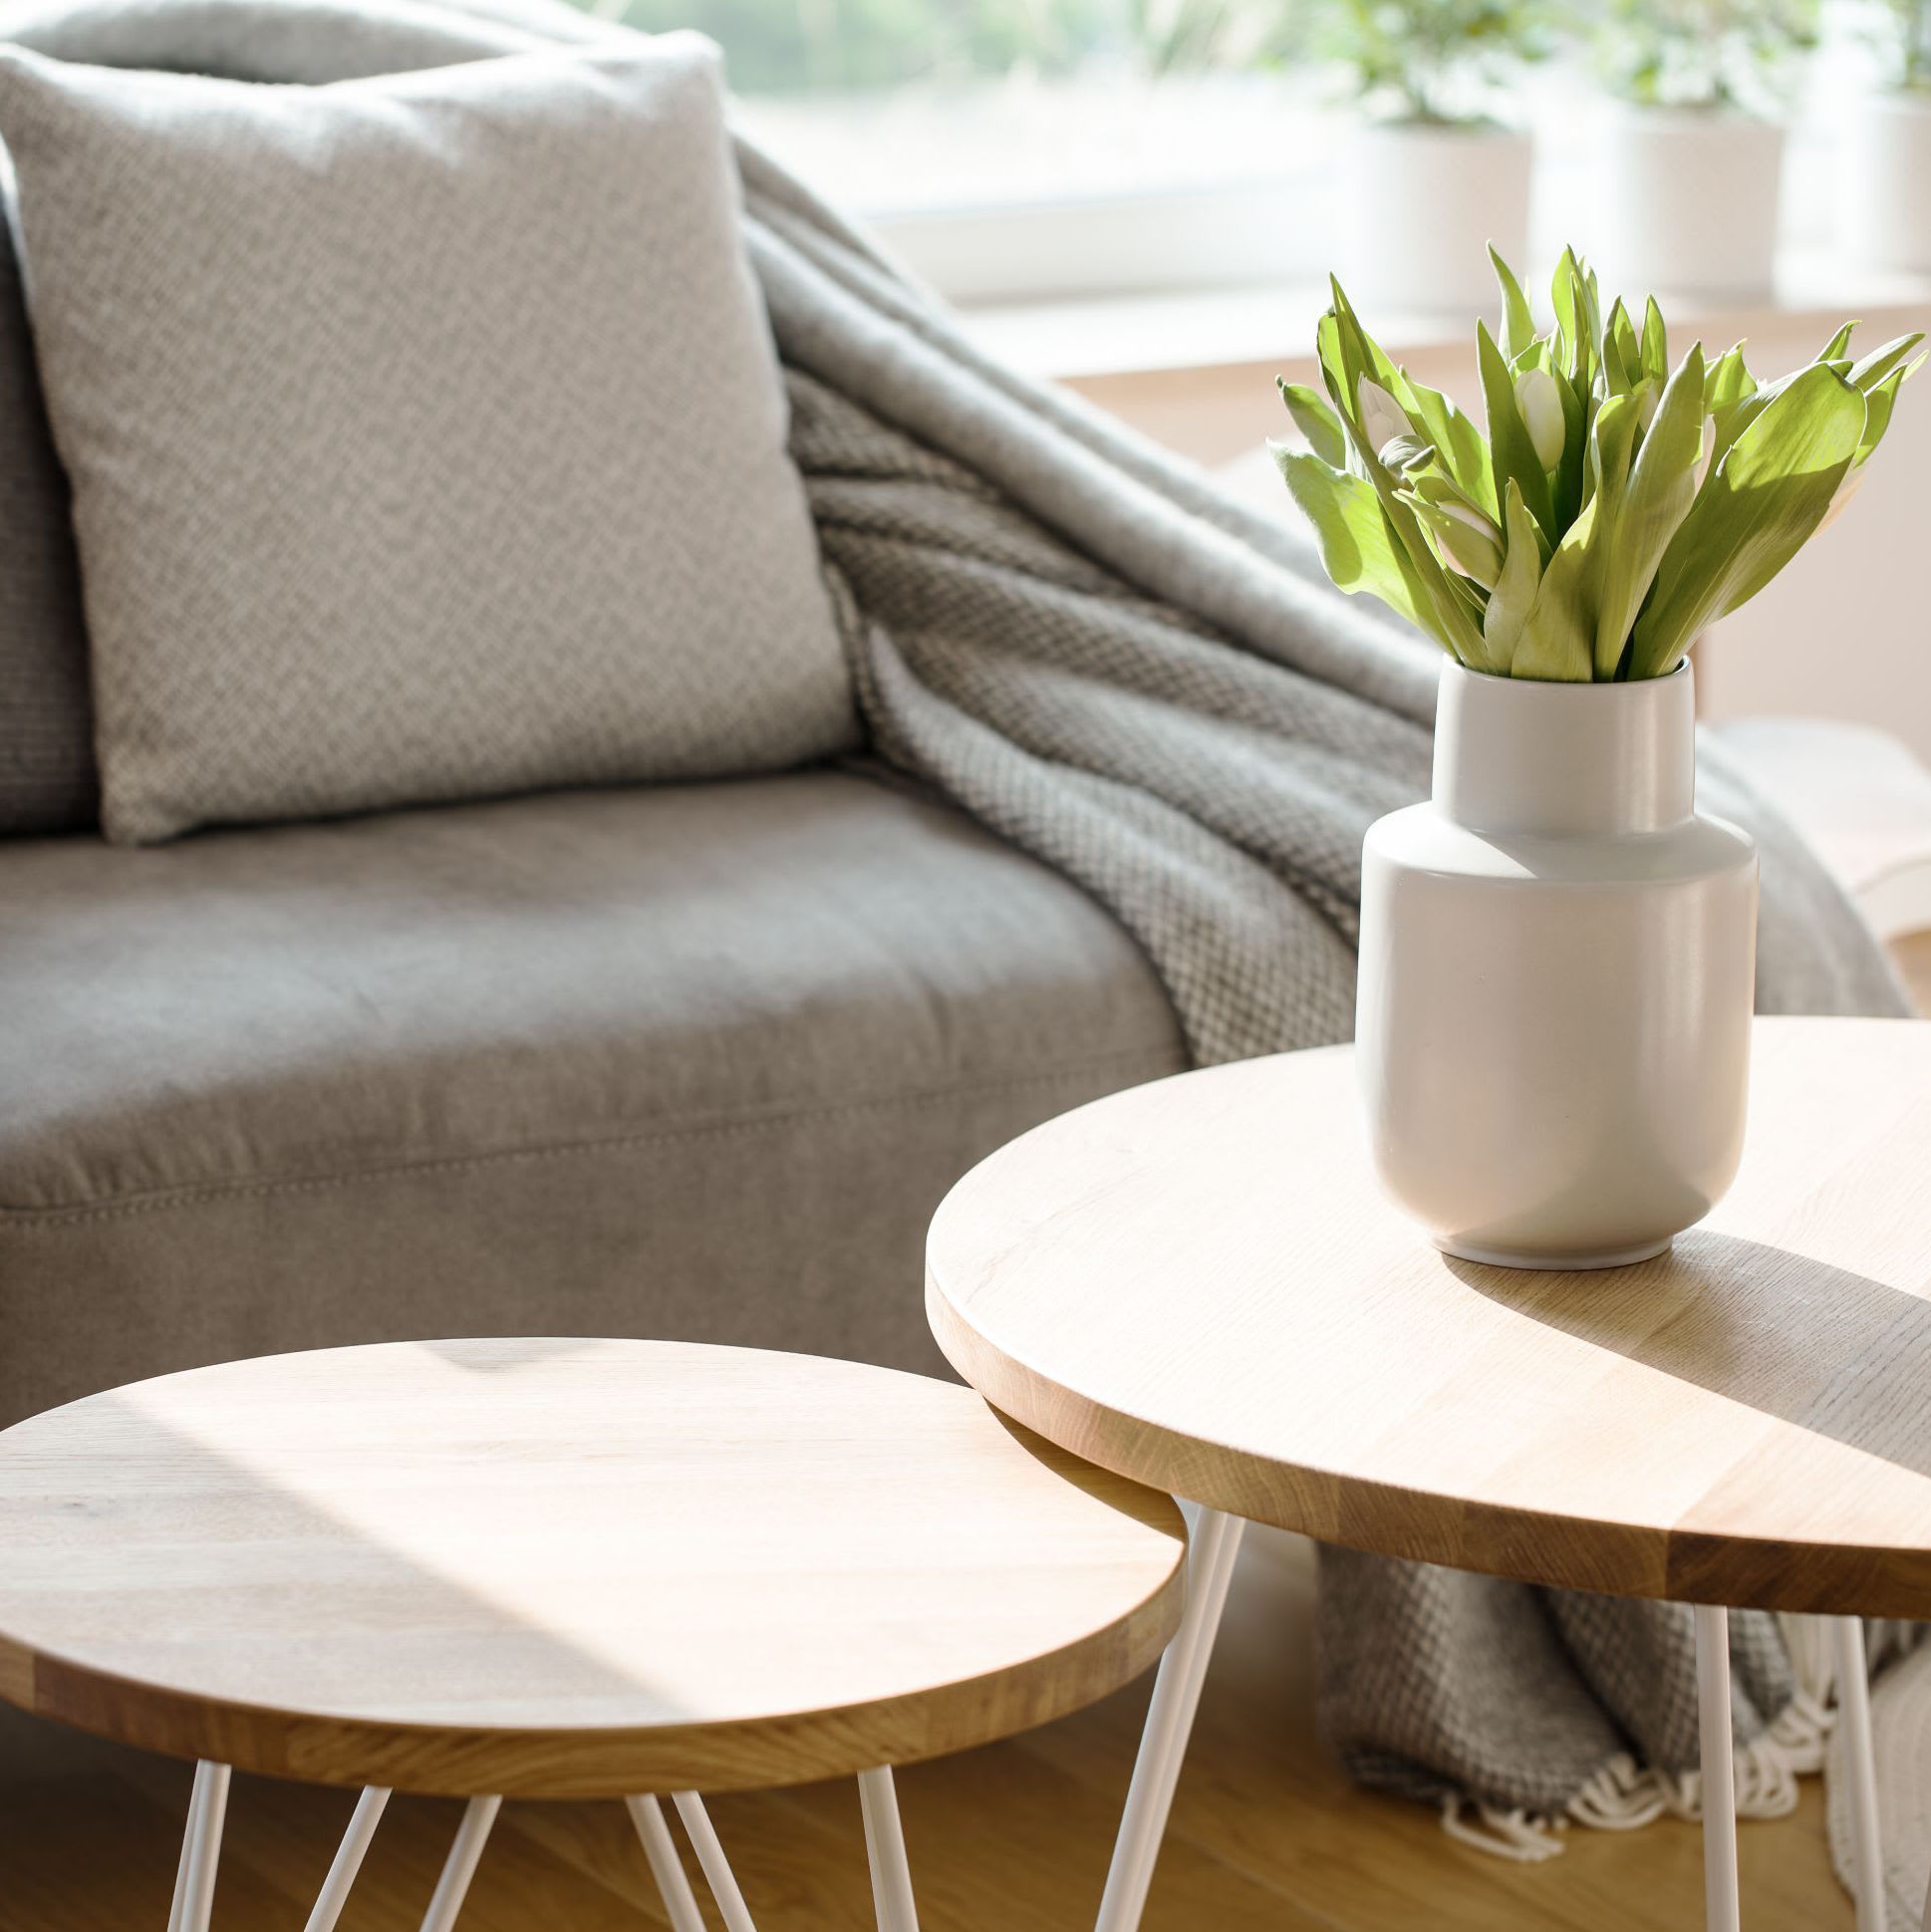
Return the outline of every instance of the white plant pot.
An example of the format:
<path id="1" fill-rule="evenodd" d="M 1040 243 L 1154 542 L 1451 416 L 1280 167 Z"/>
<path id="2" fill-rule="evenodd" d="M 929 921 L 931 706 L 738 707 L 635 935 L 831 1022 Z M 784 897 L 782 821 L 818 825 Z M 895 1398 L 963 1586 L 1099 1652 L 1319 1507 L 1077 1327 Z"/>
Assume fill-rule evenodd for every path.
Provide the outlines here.
<path id="1" fill-rule="evenodd" d="M 1635 311 L 1646 294 L 1732 299 L 1766 297 L 1773 289 L 1781 200 L 1784 129 L 1732 111 L 1637 107 L 1607 100 L 1598 106 L 1591 167 L 1597 198 L 1588 248 L 1606 293 L 1620 292 Z"/>
<path id="2" fill-rule="evenodd" d="M 1532 145 L 1528 136 L 1497 128 L 1405 123 L 1358 124 L 1344 154 L 1340 277 L 1353 303 L 1364 312 L 1491 313 L 1499 302 L 1486 248 L 1491 240 L 1513 264 L 1521 265 L 1526 253 Z"/>
<path id="3" fill-rule="evenodd" d="M 1840 165 L 1842 204 L 1840 230 L 1847 255 L 1854 266 L 1872 271 L 1931 274 L 1931 93 L 1874 92 L 1859 102 L 1845 129 Z"/>
<path id="4" fill-rule="evenodd" d="M 1657 680 L 1570 686 L 1473 674 L 1449 659 L 1443 667 L 1436 730 L 1433 800 L 1378 820 L 1365 839 L 1356 1055 L 1373 1162 L 1388 1192 L 1448 1251 L 1473 1260 L 1518 1266 L 1589 1268 L 1624 1264 L 1657 1253 L 1712 1207 L 1734 1178 L 1743 1146 L 1754 986 L 1757 863 L 1754 841 L 1734 825 L 1696 814 L 1692 671 Z"/>

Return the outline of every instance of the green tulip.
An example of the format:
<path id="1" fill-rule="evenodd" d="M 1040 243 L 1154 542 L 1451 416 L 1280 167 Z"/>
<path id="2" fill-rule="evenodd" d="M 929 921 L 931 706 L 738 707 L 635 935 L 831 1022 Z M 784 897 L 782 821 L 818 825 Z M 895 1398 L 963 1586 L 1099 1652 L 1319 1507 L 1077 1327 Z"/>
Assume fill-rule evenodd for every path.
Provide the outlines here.
<path id="1" fill-rule="evenodd" d="M 1504 301 L 1503 342 L 1478 323 L 1477 348 L 1488 433 L 1444 396 L 1413 381 L 1366 333 L 1338 284 L 1315 337 L 1325 395 L 1283 383 L 1282 400 L 1310 447 L 1273 450 L 1293 499 L 1314 525 L 1328 573 L 1344 591 L 1374 594 L 1474 671 L 1581 683 L 1668 675 L 1704 627 L 1759 593 L 1813 534 L 1845 509 L 1891 422 L 1899 390 L 1923 365 L 1921 336 L 1903 336 L 1854 361 L 1847 324 L 1802 371 L 1760 385 L 1737 346 L 1711 363 L 1697 344 L 1672 368 L 1667 329 L 1654 300 L 1644 304 L 1640 330 L 1622 301 L 1604 307 L 1594 273 L 1566 251 L 1554 277 L 1554 329 L 1538 337 L 1518 282 L 1498 255 L 1493 260 Z"/>

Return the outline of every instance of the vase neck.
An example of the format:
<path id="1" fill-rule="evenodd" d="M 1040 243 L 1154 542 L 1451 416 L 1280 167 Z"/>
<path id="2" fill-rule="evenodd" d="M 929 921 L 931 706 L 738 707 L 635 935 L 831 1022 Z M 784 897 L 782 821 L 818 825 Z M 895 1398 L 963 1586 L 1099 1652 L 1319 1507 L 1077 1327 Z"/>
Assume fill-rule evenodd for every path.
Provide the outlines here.
<path id="1" fill-rule="evenodd" d="M 1434 801 L 1447 817 L 1478 832 L 1557 836 L 1607 836 L 1658 832 L 1692 815 L 1695 794 L 1694 688 L 1689 665 L 1664 678 L 1615 684 L 1548 683 L 1475 674 L 1450 659 L 1444 663 L 1438 701 L 1434 762 Z"/>

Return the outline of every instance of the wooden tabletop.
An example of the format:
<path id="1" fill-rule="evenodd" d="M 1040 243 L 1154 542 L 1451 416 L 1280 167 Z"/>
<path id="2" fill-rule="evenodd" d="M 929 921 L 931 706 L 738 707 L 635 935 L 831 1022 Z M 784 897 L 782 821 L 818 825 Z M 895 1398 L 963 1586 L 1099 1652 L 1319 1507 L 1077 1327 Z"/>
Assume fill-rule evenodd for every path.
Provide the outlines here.
<path id="1" fill-rule="evenodd" d="M 1444 1256 L 1377 1192 L 1360 1138 L 1349 1048 L 1288 1055 L 1187 1074 L 1093 1103 L 1013 1142 L 961 1181 L 935 1218 L 929 1244 L 928 1311 L 954 1365 L 1000 1409 L 1064 1447 L 1140 1481 L 1337 1543 L 1553 1584 L 1643 1596 L 1805 1610 L 1931 1615 L 1931 1024 L 1910 1021 L 1760 1020 L 1747 1156 L 1732 1195 L 1667 1256 L 1626 1269 L 1566 1274 L 1486 1267 Z"/>
<path id="2" fill-rule="evenodd" d="M 30 1710 L 130 1743 L 276 1775 L 432 1793 L 581 1796 L 785 1784 L 936 1755 L 1010 1734 L 1100 1698 L 1154 1661 L 1179 1619 L 1184 1530 L 1170 1499 L 1089 1467 L 999 1420 L 970 1391 L 924 1378 L 802 1356 L 639 1341 L 514 1340 L 392 1345 L 275 1357 L 160 1378 L 72 1404 L 0 1433 L 0 1695 Z"/>

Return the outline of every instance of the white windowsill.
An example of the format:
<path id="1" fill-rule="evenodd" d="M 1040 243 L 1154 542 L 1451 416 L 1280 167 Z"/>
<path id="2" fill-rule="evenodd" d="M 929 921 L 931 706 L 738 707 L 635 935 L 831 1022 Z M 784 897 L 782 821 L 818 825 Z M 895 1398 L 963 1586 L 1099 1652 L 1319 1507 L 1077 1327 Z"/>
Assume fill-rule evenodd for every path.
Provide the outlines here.
<path id="1" fill-rule="evenodd" d="M 1315 324 L 1329 302 L 1325 286 L 1313 282 L 1169 290 L 1069 300 L 968 305 L 960 312 L 970 335 L 982 349 L 1030 375 L 1068 381 L 1189 374 L 1260 365 L 1303 366 L 1311 359 Z M 1776 296 L 1761 301 L 1716 305 L 1679 302 L 1668 305 L 1674 331 L 1693 330 L 1724 348 L 1735 341 L 1814 322 L 1820 345 L 1845 317 L 1860 317 L 1864 344 L 1931 325 L 1931 277 L 1853 275 L 1827 254 L 1792 251 L 1782 260 Z M 1395 358 L 1465 343 L 1473 337 L 1471 316 L 1417 312 L 1364 318 Z"/>

